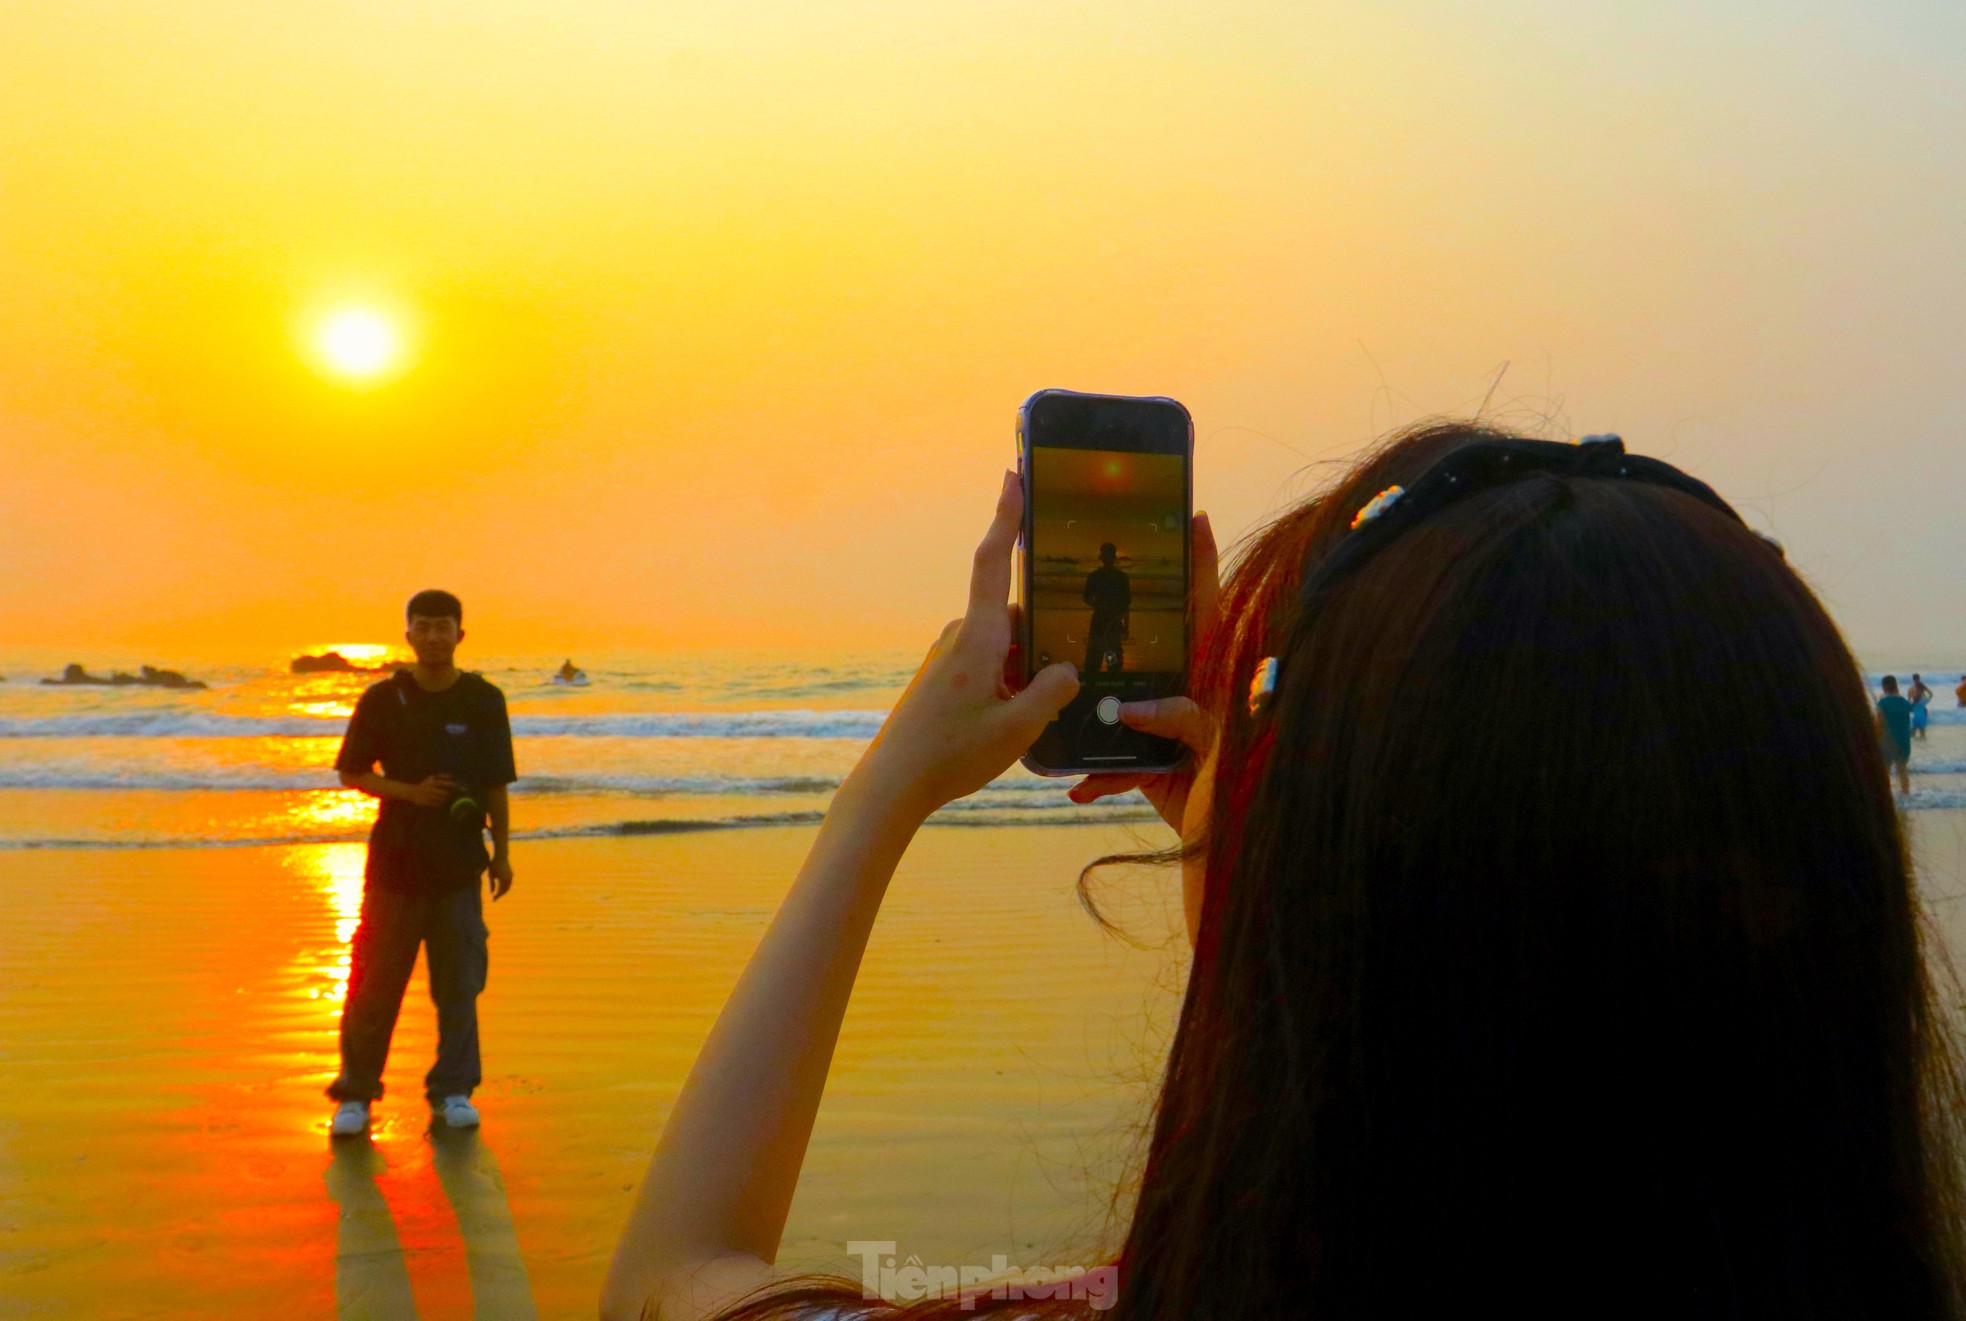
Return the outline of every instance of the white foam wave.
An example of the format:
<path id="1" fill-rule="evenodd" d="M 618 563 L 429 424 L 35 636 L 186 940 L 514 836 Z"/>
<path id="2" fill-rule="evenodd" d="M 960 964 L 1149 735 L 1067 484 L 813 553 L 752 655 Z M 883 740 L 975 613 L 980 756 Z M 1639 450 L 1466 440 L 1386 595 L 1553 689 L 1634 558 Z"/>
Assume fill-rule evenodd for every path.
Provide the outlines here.
<path id="1" fill-rule="evenodd" d="M 17 837 L 0 840 L 0 851 L 66 849 L 105 850 L 181 848 L 230 848 L 359 842 L 367 838 L 366 831 L 326 828 L 313 833 L 272 832 L 224 837 L 127 834 L 113 837 Z M 713 817 L 662 817 L 622 819 L 513 831 L 517 841 L 577 838 L 629 837 L 817 824 L 825 815 L 816 809 Z M 928 818 L 928 825 L 966 827 L 1092 824 L 1157 821 L 1157 816 L 1143 804 L 1116 801 L 1110 804 L 1025 804 L 1009 809 L 1000 806 L 984 811 L 956 811 L 946 808 Z"/>
<path id="2" fill-rule="evenodd" d="M 287 770 L 253 766 L 176 769 L 115 767 L 0 765 L 0 789 L 48 789 L 125 791 L 307 791 L 339 788 L 339 781 L 332 770 L 315 768 Z"/>
<path id="3" fill-rule="evenodd" d="M 624 713 L 581 716 L 513 716 L 514 736 L 540 737 L 869 739 L 887 716 L 883 711 L 855 710 L 829 711 L 786 709 L 743 712 Z M 347 722 L 340 718 L 238 716 L 212 712 L 167 709 L 146 711 L 0 719 L 0 738 L 122 738 L 341 737 Z"/>
<path id="4" fill-rule="evenodd" d="M 0 789 L 53 789 L 119 791 L 315 791 L 340 788 L 337 778 L 329 768 L 280 769 L 247 765 L 203 768 L 147 768 L 126 766 L 70 766 L 0 765 Z M 731 796 L 830 795 L 840 784 L 835 777 L 790 775 L 751 777 L 724 775 L 681 776 L 598 774 L 525 776 L 513 785 L 514 796 Z M 1012 803 L 1053 796 L 1064 802 L 1065 782 L 1039 779 L 1005 779 L 989 785 L 977 795 L 987 807 L 1007 796 Z"/>
<path id="5" fill-rule="evenodd" d="M 1084 824 L 1146 824 L 1159 820 L 1155 812 L 1134 794 L 1081 806 L 1061 798 L 1055 802 L 990 803 L 973 798 L 949 805 L 929 818 L 928 825 L 962 828 L 1005 826 L 1058 826 Z M 272 832 L 224 837 L 129 834 L 112 837 L 18 837 L 0 840 L 0 851 L 63 849 L 96 850 L 285 846 L 362 841 L 367 832 L 326 827 L 314 833 Z M 515 831 L 514 840 L 629 837 L 816 824 L 824 813 L 812 809 L 712 817 L 656 817 L 619 819 Z M 1899 806 L 1909 811 L 1966 809 L 1966 791 L 1915 789 Z"/>
<path id="6" fill-rule="evenodd" d="M 1920 788 L 1914 788 L 1908 796 L 1898 800 L 1900 806 L 1909 811 L 1932 810 L 1948 810 L 1966 808 L 1966 792 Z"/>

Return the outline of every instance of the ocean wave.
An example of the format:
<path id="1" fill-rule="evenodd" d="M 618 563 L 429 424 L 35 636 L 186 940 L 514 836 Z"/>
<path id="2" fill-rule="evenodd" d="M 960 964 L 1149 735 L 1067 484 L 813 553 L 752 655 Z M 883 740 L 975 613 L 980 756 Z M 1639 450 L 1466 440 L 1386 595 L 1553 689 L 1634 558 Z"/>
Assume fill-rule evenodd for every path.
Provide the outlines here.
<path id="1" fill-rule="evenodd" d="M 331 768 L 280 769 L 247 765 L 198 769 L 72 766 L 0 765 L 0 789 L 45 789 L 127 791 L 264 791 L 301 792 L 339 789 L 339 783 Z M 837 777 L 812 775 L 745 776 L 719 775 L 677 776 L 622 774 L 565 775 L 525 775 L 511 787 L 514 796 L 722 796 L 831 795 L 841 784 Z M 1050 795 L 1063 800 L 1066 782 L 1033 778 L 997 780 L 977 795 L 991 802 L 1007 794 L 1014 801 Z"/>
<path id="2" fill-rule="evenodd" d="M 309 833 L 271 832 L 223 837 L 208 836 L 130 835 L 115 837 L 20 837 L 0 840 L 0 850 L 97 850 L 270 847 L 362 842 L 368 831 L 342 828 Z M 819 810 L 806 810 L 713 817 L 632 818 L 513 831 L 514 841 L 651 836 L 818 824 L 825 814 Z M 926 825 L 956 827 L 1064 825 L 1151 822 L 1159 819 L 1145 804 L 1119 801 L 1112 804 L 1028 804 L 1019 809 L 996 808 L 972 813 L 943 810 L 929 817 Z"/>
<path id="3" fill-rule="evenodd" d="M 1908 796 L 1898 800 L 1901 807 L 1909 811 L 1932 810 L 1950 810 L 1966 808 L 1966 791 L 1913 788 Z"/>
<path id="4" fill-rule="evenodd" d="M 953 828 L 1152 824 L 1159 816 L 1135 794 L 1083 806 L 1063 799 L 1056 802 L 986 803 L 971 799 L 949 805 L 928 818 L 927 826 Z M 326 828 L 310 833 L 283 831 L 222 837 L 206 836 L 127 835 L 115 837 L 18 837 L 0 840 L 0 850 L 102 850 L 292 846 L 361 842 L 367 838 L 366 829 Z M 818 824 L 824 814 L 816 809 L 709 817 L 654 817 L 617 819 L 513 831 L 514 841 L 655 836 Z M 1966 810 L 1966 791 L 1916 789 L 1899 804 L 1905 811 Z"/>
<path id="5" fill-rule="evenodd" d="M 340 789 L 337 775 L 329 768 L 280 769 L 249 766 L 190 769 L 0 766 L 0 789 L 52 789 L 130 791 L 316 791 Z M 515 796 L 616 796 L 829 794 L 838 788 L 838 779 L 818 776 L 670 776 L 624 775 L 543 775 L 523 777 L 511 787 Z"/>
<path id="6" fill-rule="evenodd" d="M 0 764 L 0 791 L 41 789 L 116 792 L 321 792 L 341 788 L 331 767 L 310 766 L 283 768 L 249 764 L 185 767 L 70 762 L 63 764 Z M 671 775 L 619 773 L 526 774 L 511 787 L 515 797 L 633 797 L 704 796 L 757 797 L 833 794 L 841 784 L 838 776 L 793 774 L 748 776 L 723 774 Z M 969 798 L 948 805 L 948 812 L 979 812 L 1030 806 L 1033 799 L 1052 799 L 1063 805 L 1070 779 L 1018 775 L 994 781 Z M 1966 759 L 1949 758 L 1911 764 L 1911 778 L 1966 773 Z M 1129 801 L 1141 801 L 1137 792 L 1129 795 Z"/>
<path id="7" fill-rule="evenodd" d="M 714 738 L 870 739 L 888 714 L 884 711 L 783 709 L 742 712 L 631 713 L 557 716 L 519 715 L 512 717 L 512 730 L 517 737 Z M 343 718 L 237 716 L 212 712 L 166 709 L 134 712 L 0 718 L 0 738 L 127 738 L 340 737 L 348 723 Z"/>
<path id="8" fill-rule="evenodd" d="M 520 738 L 611 738 L 836 739 L 864 741 L 876 735 L 888 712 L 873 710 L 770 709 L 738 712 L 652 712 L 575 715 L 514 715 L 511 722 L 514 735 Z M 0 739 L 167 738 L 215 739 L 259 737 L 340 739 L 347 726 L 345 717 L 251 716 L 168 708 L 137 711 L 41 716 L 0 717 Z M 1966 724 L 1966 710 L 1934 710 L 1931 719 L 1934 726 Z M 1924 768 L 1936 773 L 1956 773 L 1963 765 L 1954 759 Z"/>
<path id="9" fill-rule="evenodd" d="M 0 767 L 0 789 L 49 789 L 117 791 L 314 791 L 340 788 L 333 770 L 315 768 L 286 770 L 255 766 L 221 767 L 179 770 L 154 768 L 8 765 Z"/>

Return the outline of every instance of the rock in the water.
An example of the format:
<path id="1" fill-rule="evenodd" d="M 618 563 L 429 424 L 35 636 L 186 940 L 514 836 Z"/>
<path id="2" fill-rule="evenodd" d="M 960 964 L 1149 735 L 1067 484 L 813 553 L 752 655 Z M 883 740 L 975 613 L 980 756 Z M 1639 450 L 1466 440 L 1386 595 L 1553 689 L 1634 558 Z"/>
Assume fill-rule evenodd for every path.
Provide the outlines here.
<path id="1" fill-rule="evenodd" d="M 72 662 L 67 665 L 59 678 L 43 678 L 40 683 L 61 686 L 143 686 L 187 690 L 204 689 L 208 686 L 201 681 L 189 679 L 180 672 L 143 665 L 138 676 L 117 670 L 108 678 L 90 674 L 82 664 Z"/>
<path id="2" fill-rule="evenodd" d="M 293 659 L 290 668 L 293 674 L 333 673 L 376 673 L 396 668 L 390 665 L 371 667 L 357 665 L 337 651 L 331 651 L 317 655 L 304 655 Z"/>

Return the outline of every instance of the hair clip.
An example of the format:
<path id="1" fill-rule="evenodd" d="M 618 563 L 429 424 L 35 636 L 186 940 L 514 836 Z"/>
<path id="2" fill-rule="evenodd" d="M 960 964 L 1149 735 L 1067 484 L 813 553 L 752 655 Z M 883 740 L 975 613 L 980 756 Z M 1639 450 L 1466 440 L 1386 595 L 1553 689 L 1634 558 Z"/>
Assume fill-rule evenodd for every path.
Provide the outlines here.
<path id="1" fill-rule="evenodd" d="M 1615 433 L 1596 433 L 1579 437 L 1575 444 L 1582 446 L 1587 446 L 1599 444 L 1616 445 L 1622 453 L 1622 437 Z"/>
<path id="2" fill-rule="evenodd" d="M 1785 547 L 1779 539 L 1767 533 L 1755 530 L 1754 534 L 1772 548 L 1777 554 L 1785 559 Z"/>
<path id="3" fill-rule="evenodd" d="M 1397 485 L 1393 485 L 1383 490 L 1358 511 L 1349 527 L 1355 530 L 1365 523 L 1373 521 L 1393 506 L 1405 493 L 1404 487 Z"/>
<path id="4" fill-rule="evenodd" d="M 1251 716 L 1260 715 L 1270 706 L 1276 688 L 1279 666 L 1276 657 L 1270 656 L 1262 659 L 1257 666 L 1250 685 L 1248 704 Z"/>

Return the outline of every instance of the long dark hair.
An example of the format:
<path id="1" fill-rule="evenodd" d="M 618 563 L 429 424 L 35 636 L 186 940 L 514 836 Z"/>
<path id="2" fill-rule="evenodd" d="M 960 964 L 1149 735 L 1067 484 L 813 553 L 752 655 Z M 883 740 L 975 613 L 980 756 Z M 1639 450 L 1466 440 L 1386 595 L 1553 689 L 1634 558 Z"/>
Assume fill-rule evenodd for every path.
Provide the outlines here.
<path id="1" fill-rule="evenodd" d="M 1480 426 L 1441 423 L 1398 435 L 1254 541 L 1233 572 L 1195 674 L 1197 693 L 1223 720 L 1196 952 L 1118 1273 L 1117 1321 L 1416 1315 L 1488 1304 L 1514 1314 L 1962 1317 L 1958 1139 L 1961 1088 L 1924 955 L 1910 865 L 1858 667 L 1821 604 L 1780 556 L 1728 516 L 1678 491 L 1612 479 L 1533 474 L 1449 505 L 1384 548 L 1304 621 L 1293 610 L 1296 585 L 1370 497 L 1463 444 L 1502 437 Z M 884 1304 L 811 1281 L 780 1286 L 726 1316 L 761 1321 L 824 1297 L 870 1314 L 918 1319 L 999 1311 L 1093 1316 L 1086 1301 Z M 1258 718 L 1240 700 L 1259 657 L 1284 658 L 1274 704 Z"/>

